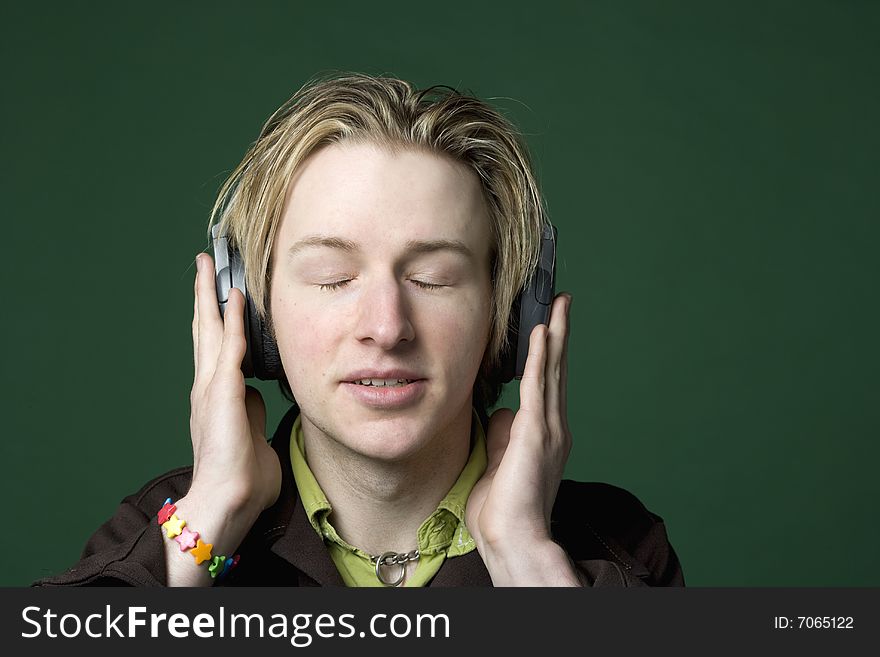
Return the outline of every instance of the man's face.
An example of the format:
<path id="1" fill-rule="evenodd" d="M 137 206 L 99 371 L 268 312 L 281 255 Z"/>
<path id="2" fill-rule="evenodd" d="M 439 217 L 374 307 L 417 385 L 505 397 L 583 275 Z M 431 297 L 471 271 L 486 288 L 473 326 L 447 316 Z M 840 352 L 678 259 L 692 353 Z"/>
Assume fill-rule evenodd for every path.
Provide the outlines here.
<path id="1" fill-rule="evenodd" d="M 407 150 L 394 154 L 372 144 L 331 144 L 310 155 L 291 182 L 272 254 L 271 308 L 280 354 L 291 388 L 301 408 L 305 431 L 319 431 L 361 455 L 384 460 L 406 459 L 432 444 L 435 436 L 470 426 L 472 387 L 489 339 L 491 293 L 489 223 L 477 176 L 460 163 L 426 152 Z"/>

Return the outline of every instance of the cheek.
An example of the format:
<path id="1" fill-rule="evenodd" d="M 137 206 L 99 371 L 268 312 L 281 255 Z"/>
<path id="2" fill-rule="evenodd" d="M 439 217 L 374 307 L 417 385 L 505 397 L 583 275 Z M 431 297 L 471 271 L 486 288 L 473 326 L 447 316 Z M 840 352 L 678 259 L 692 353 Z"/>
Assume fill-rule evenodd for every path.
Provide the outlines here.
<path id="1" fill-rule="evenodd" d="M 306 373 L 305 381 L 328 375 L 325 371 L 328 358 L 337 351 L 340 328 L 338 320 L 324 309 L 310 308 L 303 304 L 290 303 L 277 306 L 280 310 L 274 313 L 275 332 L 282 363 L 292 386 L 294 379 L 301 381 Z"/>
<path id="2" fill-rule="evenodd" d="M 316 305 L 291 301 L 284 302 L 273 300 L 275 332 L 284 368 L 293 386 L 293 378 L 301 379 L 306 373 L 309 380 L 326 375 L 325 369 L 331 366 L 355 329 L 350 325 L 356 321 L 342 311 L 328 312 L 326 304 Z M 488 302 L 474 296 L 450 307 L 444 303 L 415 304 L 410 318 L 413 323 L 425 356 L 447 363 L 447 369 L 463 372 L 477 369 L 489 340 L 490 322 Z"/>
<path id="3" fill-rule="evenodd" d="M 431 335 L 431 341 L 436 350 L 446 354 L 445 362 L 459 371 L 477 370 L 488 342 L 490 323 L 487 310 L 476 303 L 466 305 L 453 312 L 431 312 L 426 322 L 425 332 Z"/>

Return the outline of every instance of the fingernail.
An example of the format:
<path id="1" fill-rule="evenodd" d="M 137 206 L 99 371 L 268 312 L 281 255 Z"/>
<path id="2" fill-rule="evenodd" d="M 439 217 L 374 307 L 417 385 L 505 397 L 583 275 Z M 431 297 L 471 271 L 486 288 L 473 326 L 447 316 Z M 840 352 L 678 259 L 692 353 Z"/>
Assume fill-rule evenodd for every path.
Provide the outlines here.
<path id="1" fill-rule="evenodd" d="M 201 272 L 202 266 L 202 261 L 201 254 L 198 254 L 195 260 L 198 273 L 199 272 Z"/>

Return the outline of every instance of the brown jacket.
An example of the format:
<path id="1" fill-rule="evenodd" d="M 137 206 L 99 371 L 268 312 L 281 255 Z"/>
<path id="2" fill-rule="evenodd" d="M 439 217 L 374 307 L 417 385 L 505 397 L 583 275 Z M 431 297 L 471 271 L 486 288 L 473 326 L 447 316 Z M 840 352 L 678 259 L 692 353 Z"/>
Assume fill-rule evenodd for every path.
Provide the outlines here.
<path id="1" fill-rule="evenodd" d="M 678 558 L 668 541 L 662 518 L 648 511 L 634 495 L 620 488 L 601 483 L 584 483 L 562 480 L 550 521 L 554 540 L 563 546 L 588 585 L 595 586 L 680 586 L 685 584 Z M 239 548 L 240 562 L 220 584 L 227 586 L 345 586 L 320 537 L 313 529 L 298 498 L 289 457 L 290 432 L 299 409 L 292 407 L 282 420 L 271 442 L 280 459 L 283 475 L 282 486 L 278 501 L 261 515 Z M 64 573 L 34 582 L 35 586 L 85 585 L 126 586 L 164 586 L 166 581 L 164 539 L 155 518 L 166 498 L 179 499 L 190 489 L 192 466 L 173 470 L 147 483 L 140 491 L 123 499 L 115 515 L 101 526 L 87 542 L 79 562 Z M 477 550 L 446 560 L 429 586 L 492 586 L 491 578 Z"/>

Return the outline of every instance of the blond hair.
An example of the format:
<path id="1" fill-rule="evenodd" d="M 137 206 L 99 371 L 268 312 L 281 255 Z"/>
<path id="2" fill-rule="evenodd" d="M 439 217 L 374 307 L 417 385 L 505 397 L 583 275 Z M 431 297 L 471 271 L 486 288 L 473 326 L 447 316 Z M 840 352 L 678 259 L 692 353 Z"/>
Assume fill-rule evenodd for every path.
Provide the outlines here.
<path id="1" fill-rule="evenodd" d="M 496 375 L 503 351 L 507 348 L 511 306 L 537 263 L 541 232 L 548 219 L 522 135 L 500 112 L 481 100 L 441 85 L 420 91 L 401 79 L 348 73 L 313 79 L 304 85 L 265 122 L 260 134 L 243 159 L 222 185 L 210 216 L 209 226 L 217 223 L 243 257 L 247 290 L 262 321 L 272 326 L 268 300 L 272 269 L 271 256 L 290 180 L 307 157 L 321 146 L 347 141 L 372 143 L 392 149 L 413 148 L 450 157 L 475 173 L 480 182 L 491 226 L 491 272 L 493 286 L 490 339 L 475 387 L 475 400 L 484 410 L 496 402 L 502 386 Z M 293 401 L 288 381 L 282 381 L 282 392 Z"/>

